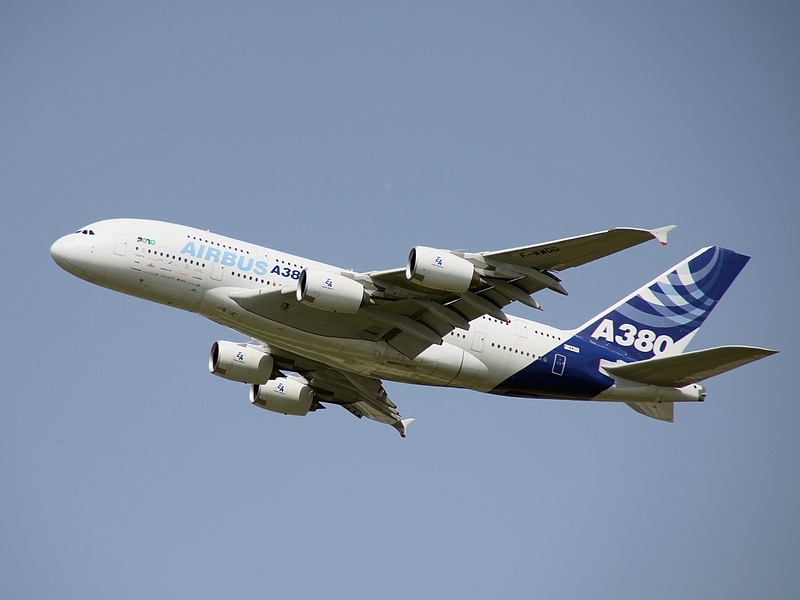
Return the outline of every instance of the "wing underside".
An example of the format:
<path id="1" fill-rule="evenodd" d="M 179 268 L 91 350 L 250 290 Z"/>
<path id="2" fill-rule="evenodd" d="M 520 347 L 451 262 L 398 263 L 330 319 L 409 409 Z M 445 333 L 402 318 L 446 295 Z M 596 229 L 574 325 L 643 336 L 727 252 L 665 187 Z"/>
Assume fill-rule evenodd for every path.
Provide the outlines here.
<path id="1" fill-rule="evenodd" d="M 325 365 L 319 362 L 299 356 L 287 351 L 267 346 L 259 343 L 263 350 L 271 355 L 275 361 L 275 367 L 285 375 L 291 376 L 295 374 L 300 375 L 314 391 L 314 397 L 317 402 L 339 405 L 358 418 L 364 417 L 392 426 L 405 438 L 407 425 L 414 419 L 403 419 L 394 403 L 389 397 L 380 380 L 351 373 Z"/>

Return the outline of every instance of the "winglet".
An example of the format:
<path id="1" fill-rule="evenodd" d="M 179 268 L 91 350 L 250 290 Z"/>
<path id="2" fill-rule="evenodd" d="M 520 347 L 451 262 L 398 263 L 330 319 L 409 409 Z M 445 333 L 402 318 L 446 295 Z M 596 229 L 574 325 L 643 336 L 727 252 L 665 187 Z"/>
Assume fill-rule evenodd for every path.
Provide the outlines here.
<path id="1" fill-rule="evenodd" d="M 391 425 L 400 433 L 401 437 L 405 438 L 407 434 L 407 426 L 416 419 L 413 418 L 409 418 L 407 419 L 403 419 Z"/>
<path id="2" fill-rule="evenodd" d="M 667 234 L 677 226 L 671 225 L 667 226 L 650 230 L 650 232 L 663 246 L 667 245 Z"/>

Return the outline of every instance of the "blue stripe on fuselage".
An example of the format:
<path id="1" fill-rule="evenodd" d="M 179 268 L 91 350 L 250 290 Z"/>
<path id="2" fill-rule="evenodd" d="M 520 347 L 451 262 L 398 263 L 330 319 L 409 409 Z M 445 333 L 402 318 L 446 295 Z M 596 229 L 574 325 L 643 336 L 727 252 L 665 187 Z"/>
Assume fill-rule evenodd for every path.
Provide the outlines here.
<path id="1" fill-rule="evenodd" d="M 494 388 L 490 393 L 519 397 L 543 398 L 586 399 L 593 398 L 613 385 L 614 381 L 599 371 L 599 363 L 601 359 L 612 360 L 629 360 L 616 353 L 581 338 L 575 336 L 525 367 Z M 572 350 L 565 348 L 571 346 Z"/>

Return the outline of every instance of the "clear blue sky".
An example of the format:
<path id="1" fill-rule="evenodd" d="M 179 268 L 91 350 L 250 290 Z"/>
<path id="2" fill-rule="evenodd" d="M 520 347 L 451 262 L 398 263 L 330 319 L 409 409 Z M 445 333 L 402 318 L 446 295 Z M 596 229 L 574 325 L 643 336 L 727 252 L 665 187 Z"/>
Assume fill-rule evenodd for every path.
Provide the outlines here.
<path id="1" fill-rule="evenodd" d="M 9 598 L 601 598 L 797 599 L 800 589 L 800 400 L 797 392 L 800 150 L 800 8 L 791 2 L 543 2 L 423 2 L 33 3 L 12 1 L 0 8 L 0 233 L 4 242 L 0 434 L 0 595 Z M 359 421 L 336 407 L 299 419 L 250 407 L 246 387 L 207 374 L 207 352 L 215 339 L 242 339 L 202 318 L 91 286 L 58 269 L 47 252 L 53 240 L 90 222 L 111 217 L 152 218 L 188 224 L 357 270 L 400 267 L 414 244 L 477 251 L 510 247 L 620 226 L 677 226 L 666 249 L 652 243 L 563 274 L 570 297 L 539 293 L 543 314 L 515 306 L 508 311 L 562 327 L 574 327 L 701 247 L 718 243 L 754 257 L 689 348 L 741 343 L 777 348 L 781 354 L 709 381 L 706 403 L 678 407 L 674 426 L 649 420 L 622 405 L 505 399 L 464 391 L 387 384 L 404 415 L 418 418 L 405 441 L 384 425 Z"/>

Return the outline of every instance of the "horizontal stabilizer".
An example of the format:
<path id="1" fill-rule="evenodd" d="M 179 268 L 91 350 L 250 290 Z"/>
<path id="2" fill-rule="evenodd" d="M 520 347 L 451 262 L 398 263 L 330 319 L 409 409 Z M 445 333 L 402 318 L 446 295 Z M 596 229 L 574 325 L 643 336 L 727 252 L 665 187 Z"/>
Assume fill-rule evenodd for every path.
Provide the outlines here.
<path id="1" fill-rule="evenodd" d="M 671 356 L 659 357 L 637 362 L 604 366 L 604 370 L 613 377 L 618 377 L 643 384 L 668 387 L 680 387 L 699 382 L 776 353 L 777 351 L 767 349 L 744 346 L 724 346 Z"/>
<path id="2" fill-rule="evenodd" d="M 674 402 L 629 402 L 628 405 L 637 412 L 649 417 L 659 420 L 672 423 L 674 418 Z"/>

